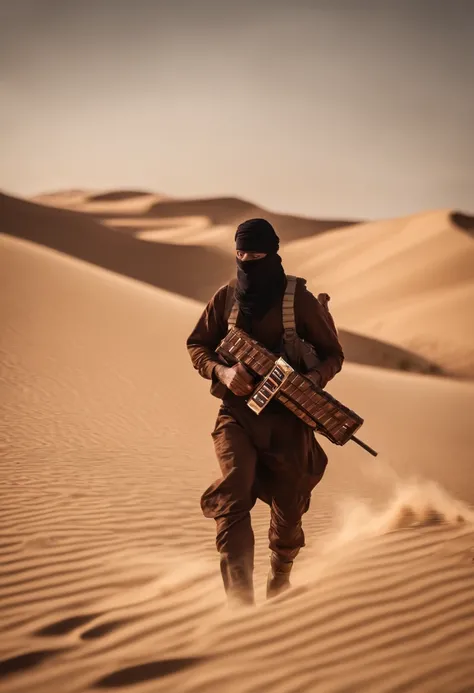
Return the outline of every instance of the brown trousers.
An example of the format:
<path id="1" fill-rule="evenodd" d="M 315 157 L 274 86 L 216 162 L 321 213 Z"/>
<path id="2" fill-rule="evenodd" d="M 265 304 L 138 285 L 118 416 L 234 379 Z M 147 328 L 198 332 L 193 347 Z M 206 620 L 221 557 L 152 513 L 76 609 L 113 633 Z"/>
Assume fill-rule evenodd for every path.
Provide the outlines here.
<path id="1" fill-rule="evenodd" d="M 309 507 L 312 490 L 322 478 L 327 462 L 327 456 L 315 438 L 312 430 L 280 403 L 272 402 L 258 417 L 240 397 L 230 402 L 224 402 L 220 408 L 212 436 L 222 476 L 205 491 L 201 499 L 201 505 L 204 516 L 216 519 L 217 531 L 216 546 L 221 555 L 233 559 L 248 558 L 253 566 L 254 537 L 251 525 L 250 512 L 258 497 L 271 507 L 269 535 L 269 548 L 285 560 L 293 560 L 305 544 L 302 517 Z"/>

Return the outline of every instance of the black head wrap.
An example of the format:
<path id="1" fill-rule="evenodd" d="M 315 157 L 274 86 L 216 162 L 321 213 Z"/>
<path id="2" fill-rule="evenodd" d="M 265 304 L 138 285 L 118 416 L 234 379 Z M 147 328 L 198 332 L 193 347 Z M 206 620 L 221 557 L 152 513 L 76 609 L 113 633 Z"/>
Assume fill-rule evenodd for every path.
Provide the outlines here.
<path id="1" fill-rule="evenodd" d="M 238 226 L 235 236 L 236 246 L 236 250 L 270 253 L 277 253 L 279 249 L 279 238 L 275 232 L 273 227 L 267 220 L 260 218 L 256 218 L 245 221 Z"/>
<path id="2" fill-rule="evenodd" d="M 242 251 L 266 253 L 265 257 L 261 259 L 244 261 L 237 259 L 237 277 L 236 298 L 238 302 L 240 311 L 244 317 L 245 327 L 250 333 L 253 319 L 261 319 L 277 301 L 281 301 L 284 292 L 286 280 L 280 257 L 277 253 L 279 246 L 279 239 L 271 224 L 264 219 L 251 219 L 239 225 L 235 235 L 236 249 Z"/>

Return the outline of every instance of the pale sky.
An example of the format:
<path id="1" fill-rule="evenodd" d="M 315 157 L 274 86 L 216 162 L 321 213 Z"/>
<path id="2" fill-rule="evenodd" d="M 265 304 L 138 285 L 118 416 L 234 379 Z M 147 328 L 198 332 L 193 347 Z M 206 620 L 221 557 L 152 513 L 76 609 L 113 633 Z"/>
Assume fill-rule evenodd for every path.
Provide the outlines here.
<path id="1" fill-rule="evenodd" d="M 388 217 L 446 206 L 474 213 L 474 0 L 202 0 L 0 0 L 0 186 L 5 192 L 27 195 L 67 188 L 137 188 L 186 197 L 237 195 L 278 211 L 350 219 Z"/>

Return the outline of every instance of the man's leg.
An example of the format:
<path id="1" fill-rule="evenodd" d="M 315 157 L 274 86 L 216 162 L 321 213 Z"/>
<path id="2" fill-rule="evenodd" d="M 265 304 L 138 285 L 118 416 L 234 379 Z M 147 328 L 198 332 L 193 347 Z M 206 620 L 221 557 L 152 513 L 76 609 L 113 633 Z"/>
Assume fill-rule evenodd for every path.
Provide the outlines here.
<path id="1" fill-rule="evenodd" d="M 302 517 L 308 506 L 308 500 L 301 495 L 298 488 L 293 489 L 290 487 L 275 494 L 272 500 L 269 535 L 269 548 L 284 562 L 290 562 L 294 560 L 301 549 L 305 544 L 305 538 L 302 526 Z"/>
<path id="2" fill-rule="evenodd" d="M 273 472 L 272 502 L 269 535 L 269 547 L 271 551 L 271 560 L 270 571 L 267 583 L 267 597 L 275 596 L 290 586 L 289 577 L 294 560 L 305 543 L 305 538 L 302 526 L 302 518 L 309 508 L 311 493 L 322 477 L 327 463 L 327 456 L 315 439 L 313 432 L 297 418 L 293 417 L 281 421 L 272 438 L 273 454 L 268 461 L 268 465 Z"/>
<path id="3" fill-rule="evenodd" d="M 289 488 L 285 492 L 274 496 L 271 508 L 271 513 L 269 535 L 269 546 L 271 550 L 270 570 L 267 581 L 267 599 L 276 596 L 290 587 L 290 574 L 294 561 L 301 548 L 306 544 L 302 524 L 302 517 L 308 506 L 307 500 L 298 493 L 291 493 Z"/>
<path id="4" fill-rule="evenodd" d="M 214 518 L 216 522 L 216 545 L 221 557 L 221 570 L 225 589 L 230 599 L 251 605 L 254 601 L 253 586 L 254 536 L 251 524 L 250 512 L 255 502 L 254 488 L 257 453 L 246 431 L 227 410 L 219 412 L 215 428 L 212 434 L 216 453 L 222 475 L 202 496 L 201 505 L 205 516 Z"/>

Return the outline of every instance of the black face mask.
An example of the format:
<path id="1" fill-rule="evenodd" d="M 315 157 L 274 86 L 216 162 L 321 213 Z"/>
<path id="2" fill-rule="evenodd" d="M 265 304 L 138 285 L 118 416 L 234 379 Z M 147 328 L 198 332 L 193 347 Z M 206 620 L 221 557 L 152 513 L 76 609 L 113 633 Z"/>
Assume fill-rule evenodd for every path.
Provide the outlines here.
<path id="1" fill-rule="evenodd" d="M 260 260 L 246 261 L 237 260 L 237 278 L 236 297 L 240 310 L 247 320 L 258 319 L 264 316 L 277 301 L 282 299 L 285 287 L 285 275 L 280 256 L 276 253 L 270 253 Z"/>

